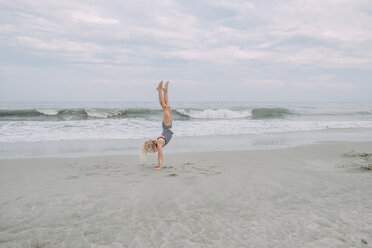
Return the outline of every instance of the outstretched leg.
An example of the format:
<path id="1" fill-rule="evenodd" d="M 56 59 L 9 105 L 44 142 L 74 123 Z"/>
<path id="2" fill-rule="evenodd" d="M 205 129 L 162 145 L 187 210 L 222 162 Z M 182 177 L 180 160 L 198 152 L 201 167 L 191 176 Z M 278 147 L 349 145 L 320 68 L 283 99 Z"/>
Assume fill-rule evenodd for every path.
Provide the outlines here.
<path id="1" fill-rule="evenodd" d="M 164 102 L 166 106 L 166 108 L 164 108 L 164 121 L 168 126 L 172 119 L 172 111 L 169 103 L 168 96 L 168 87 L 169 81 L 167 81 L 165 85 L 162 89 L 164 93 Z"/>
<path id="2" fill-rule="evenodd" d="M 162 89 L 164 92 L 164 101 L 167 106 L 171 106 L 169 105 L 168 94 L 168 86 L 169 82 L 168 80 L 165 84 L 165 85 Z"/>
<path id="3" fill-rule="evenodd" d="M 162 92 L 162 87 L 163 81 L 161 81 L 158 86 L 157 89 L 159 97 L 159 102 L 163 109 L 164 103 L 165 105 L 164 98 Z"/>

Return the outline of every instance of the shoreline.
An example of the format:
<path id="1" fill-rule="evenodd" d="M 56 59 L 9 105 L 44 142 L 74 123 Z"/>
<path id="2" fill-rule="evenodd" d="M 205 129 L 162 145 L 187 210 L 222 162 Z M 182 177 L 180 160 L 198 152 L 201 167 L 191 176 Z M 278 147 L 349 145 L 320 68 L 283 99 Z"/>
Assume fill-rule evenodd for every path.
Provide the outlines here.
<path id="1" fill-rule="evenodd" d="M 314 144 L 325 142 L 372 142 L 372 128 L 359 128 L 357 129 L 331 129 L 311 131 L 299 131 L 279 133 L 231 135 L 194 136 L 182 137 L 175 136 L 167 147 L 166 153 L 195 152 L 204 152 L 221 151 L 275 149 L 290 147 L 295 147 L 299 145 Z M 139 155 L 143 142 L 147 139 L 141 138 L 142 139 L 114 140 L 73 140 L 51 141 L 19 142 L 0 142 L 0 160 L 15 158 L 60 157 L 80 157 L 97 155 Z"/>
<path id="2" fill-rule="evenodd" d="M 192 154 L 214 154 L 221 153 L 241 153 L 260 152 L 282 150 L 311 147 L 311 146 L 328 145 L 333 146 L 342 145 L 354 145 L 358 147 L 366 145 L 369 146 L 370 144 L 372 149 L 372 141 L 317 141 L 319 142 L 304 144 L 300 144 L 291 146 L 281 147 L 259 148 L 253 149 L 231 150 L 202 151 L 196 151 L 174 152 L 164 152 L 164 156 L 186 156 Z M 4 162 L 14 160 L 20 160 L 57 159 L 81 159 L 98 158 L 96 159 L 105 158 L 139 158 L 139 163 L 143 163 L 142 160 L 146 160 L 146 156 L 151 159 L 151 157 L 155 157 L 157 153 L 142 155 L 140 152 L 136 154 L 117 153 L 113 154 L 85 155 L 79 156 L 46 156 L 24 157 L 4 158 L 0 158 L 0 162 Z"/>

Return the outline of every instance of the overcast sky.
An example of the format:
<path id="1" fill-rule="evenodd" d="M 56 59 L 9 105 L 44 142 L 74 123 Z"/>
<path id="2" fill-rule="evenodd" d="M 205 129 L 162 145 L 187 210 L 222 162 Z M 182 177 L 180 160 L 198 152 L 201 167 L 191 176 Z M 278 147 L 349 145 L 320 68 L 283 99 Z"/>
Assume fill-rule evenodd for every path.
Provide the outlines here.
<path id="1" fill-rule="evenodd" d="M 50 0 L 0 0 L 0 101 L 150 101 L 155 100 L 155 86 L 161 80 L 171 80 L 171 100 L 187 101 L 204 100 L 232 101 L 372 101 L 372 0 L 291 0 L 285 1 L 251 0 L 190 0 L 186 1 L 158 0 L 91 1 L 75 0 L 54 1 Z"/>

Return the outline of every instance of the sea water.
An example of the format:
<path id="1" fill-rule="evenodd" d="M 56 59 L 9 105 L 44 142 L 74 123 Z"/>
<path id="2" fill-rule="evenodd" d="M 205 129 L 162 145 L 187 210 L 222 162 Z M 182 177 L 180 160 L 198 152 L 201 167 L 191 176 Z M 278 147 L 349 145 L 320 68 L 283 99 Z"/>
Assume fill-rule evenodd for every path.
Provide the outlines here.
<path id="1" fill-rule="evenodd" d="M 346 141 L 372 141 L 372 103 L 325 103 L 293 102 L 289 103 L 261 102 L 173 102 L 172 107 L 174 137 L 167 150 L 173 152 L 255 149 L 289 146 L 325 141 L 341 140 Z M 162 110 L 157 102 L 0 102 L 0 158 L 15 157 L 50 156 L 73 156 L 98 154 L 133 154 L 138 153 L 142 142 L 151 138 L 156 139 L 161 133 Z"/>

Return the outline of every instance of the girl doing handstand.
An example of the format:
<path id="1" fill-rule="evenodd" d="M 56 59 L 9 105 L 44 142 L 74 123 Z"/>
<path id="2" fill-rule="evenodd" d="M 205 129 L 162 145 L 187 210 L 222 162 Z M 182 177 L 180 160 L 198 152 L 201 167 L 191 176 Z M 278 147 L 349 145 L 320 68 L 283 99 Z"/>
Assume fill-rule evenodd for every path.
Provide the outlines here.
<path id="1" fill-rule="evenodd" d="M 157 88 L 159 98 L 159 102 L 163 110 L 163 119 L 162 123 L 163 131 L 161 135 L 155 140 L 150 140 L 146 141 L 143 145 L 142 151 L 146 154 L 151 153 L 158 152 L 158 165 L 153 169 L 162 169 L 163 163 L 163 147 L 167 145 L 171 139 L 173 134 L 172 129 L 172 111 L 169 103 L 168 96 L 168 87 L 169 81 L 166 82 L 163 88 L 163 81 L 161 81 Z"/>

